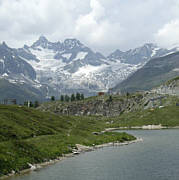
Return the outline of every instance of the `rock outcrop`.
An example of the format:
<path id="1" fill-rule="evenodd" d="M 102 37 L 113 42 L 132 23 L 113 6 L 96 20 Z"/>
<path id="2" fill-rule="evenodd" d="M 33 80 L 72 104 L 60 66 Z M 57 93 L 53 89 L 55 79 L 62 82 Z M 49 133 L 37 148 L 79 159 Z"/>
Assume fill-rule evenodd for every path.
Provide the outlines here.
<path id="1" fill-rule="evenodd" d="M 149 108 L 158 107 L 166 104 L 161 104 L 160 95 L 152 93 L 146 92 L 139 92 L 141 93 L 130 94 L 122 96 L 121 95 L 117 95 L 97 97 L 90 98 L 83 101 L 67 102 L 62 102 L 58 101 L 49 103 L 45 103 L 40 106 L 39 109 L 43 111 L 48 111 L 61 115 L 74 115 L 79 116 L 83 115 L 87 116 L 91 115 L 104 116 L 117 116 L 127 112 L 133 112 L 139 110 L 147 109 Z M 167 96 L 163 97 L 161 98 L 167 98 Z M 154 99 L 155 101 L 152 100 Z"/>

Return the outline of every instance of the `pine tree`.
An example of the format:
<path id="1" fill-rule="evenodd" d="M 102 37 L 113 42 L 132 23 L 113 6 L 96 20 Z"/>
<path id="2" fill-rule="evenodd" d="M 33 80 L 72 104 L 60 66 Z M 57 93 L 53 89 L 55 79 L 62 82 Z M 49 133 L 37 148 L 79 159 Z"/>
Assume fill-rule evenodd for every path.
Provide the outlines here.
<path id="1" fill-rule="evenodd" d="M 28 102 L 26 100 L 24 103 L 24 106 L 28 106 Z"/>
<path id="2" fill-rule="evenodd" d="M 80 92 L 79 94 L 77 91 L 76 96 L 76 100 L 80 100 L 81 98 Z"/>
<path id="3" fill-rule="evenodd" d="M 111 94 L 109 97 L 109 101 L 112 102 L 112 99 L 113 101 Z"/>
<path id="4" fill-rule="evenodd" d="M 64 99 L 64 95 L 61 95 L 60 99 L 63 103 Z"/>
<path id="5" fill-rule="evenodd" d="M 34 103 L 34 108 L 37 108 L 39 106 L 39 102 L 36 100 Z"/>
<path id="6" fill-rule="evenodd" d="M 75 101 L 75 95 L 73 93 L 71 96 L 71 101 Z"/>
<path id="7" fill-rule="evenodd" d="M 34 106 L 31 100 L 30 102 L 30 107 L 33 107 Z"/>
<path id="8" fill-rule="evenodd" d="M 65 95 L 65 101 L 68 102 L 69 102 L 70 98 L 68 95 Z"/>
<path id="9" fill-rule="evenodd" d="M 51 101 L 55 101 L 55 96 L 51 96 Z"/>
<path id="10" fill-rule="evenodd" d="M 79 99 L 84 100 L 84 94 L 81 94 L 81 98 Z"/>

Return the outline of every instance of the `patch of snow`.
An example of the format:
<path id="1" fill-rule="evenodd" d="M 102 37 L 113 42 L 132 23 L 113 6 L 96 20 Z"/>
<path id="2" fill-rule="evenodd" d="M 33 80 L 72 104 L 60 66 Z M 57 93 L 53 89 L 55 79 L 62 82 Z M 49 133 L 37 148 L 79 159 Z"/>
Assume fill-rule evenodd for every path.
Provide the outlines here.
<path id="1" fill-rule="evenodd" d="M 82 67 L 77 71 L 77 72 L 72 75 L 72 76 L 76 76 L 81 75 L 79 76 L 84 75 L 89 75 L 92 71 L 93 73 L 99 71 L 105 67 L 105 65 L 98 66 L 86 65 Z"/>
<path id="2" fill-rule="evenodd" d="M 125 79 L 132 73 L 139 69 L 142 66 L 128 64 L 117 62 L 113 62 L 109 64 L 111 65 L 104 64 L 99 66 L 86 65 L 82 67 L 76 72 L 68 79 L 67 83 L 72 83 L 74 87 L 75 84 L 79 86 L 79 87 L 83 87 L 84 86 L 86 88 L 92 86 L 90 85 L 97 87 L 97 88 L 102 90 L 105 91 L 114 86 L 118 83 Z"/>
<path id="3" fill-rule="evenodd" d="M 175 69 L 172 70 L 178 72 L 179 72 L 179 68 L 175 68 Z"/>
<path id="4" fill-rule="evenodd" d="M 168 53 L 167 53 L 162 56 L 160 57 L 162 57 L 175 53 L 177 51 L 173 51 Z"/>
<path id="5" fill-rule="evenodd" d="M 178 51 L 179 49 L 179 44 L 176 43 L 172 45 L 168 48 L 166 49 L 171 50 L 172 50 L 176 48 Z"/>
<path id="6" fill-rule="evenodd" d="M 158 48 L 154 48 L 152 52 L 151 57 L 155 56 L 157 52 L 160 48 L 156 47 Z"/>
<path id="7" fill-rule="evenodd" d="M 3 65 L 3 70 L 4 68 L 5 64 L 4 66 L 4 60 L 2 59 L 0 59 L 0 61 Z"/>
<path id="8" fill-rule="evenodd" d="M 29 62 L 33 68 L 37 71 L 47 71 L 47 73 L 54 72 L 55 72 L 60 68 L 65 66 L 63 65 L 67 65 L 61 61 L 63 60 L 54 60 L 56 59 L 51 60 L 45 59 L 39 62 L 33 61 L 31 61 Z"/>
<path id="9" fill-rule="evenodd" d="M 35 84 L 34 87 L 37 88 L 41 88 L 43 86 L 40 84 Z"/>
<path id="10" fill-rule="evenodd" d="M 80 52 L 75 56 L 77 57 L 73 60 L 81 60 L 85 58 L 88 53 L 89 52 Z"/>
<path id="11" fill-rule="evenodd" d="M 37 58 L 39 61 L 40 62 L 35 61 L 31 61 L 25 60 L 37 71 L 45 71 L 50 72 L 50 71 L 54 72 L 58 70 L 61 67 L 65 66 L 66 64 L 62 62 L 62 59 L 54 59 L 55 53 L 53 50 L 45 49 L 42 50 L 44 51 L 40 51 L 32 49 L 31 50 L 32 54 L 34 54 Z"/>
<path id="12" fill-rule="evenodd" d="M 11 83 L 16 84 L 17 83 L 16 80 L 12 79 L 7 80 Z"/>
<path id="13" fill-rule="evenodd" d="M 18 56 L 23 60 L 24 60 L 28 62 L 29 61 L 25 58 L 21 56 Z"/>
<path id="14" fill-rule="evenodd" d="M 23 48 L 24 51 L 28 53 L 30 52 L 25 48 Z"/>
<path id="15" fill-rule="evenodd" d="M 69 59 L 70 58 L 72 54 L 70 53 L 65 53 L 67 54 L 62 54 L 63 57 Z"/>
<path id="16" fill-rule="evenodd" d="M 54 59 L 55 53 L 53 50 L 46 49 L 40 50 L 42 51 L 31 49 L 31 53 L 35 55 L 37 58 L 37 59 L 42 60 L 46 59 L 51 60 L 49 59 Z"/>
<path id="17" fill-rule="evenodd" d="M 9 74 L 5 73 L 1 76 L 6 77 L 8 77 L 8 75 Z"/>
<path id="18" fill-rule="evenodd" d="M 35 83 L 40 83 L 37 79 L 33 81 L 37 82 Z"/>

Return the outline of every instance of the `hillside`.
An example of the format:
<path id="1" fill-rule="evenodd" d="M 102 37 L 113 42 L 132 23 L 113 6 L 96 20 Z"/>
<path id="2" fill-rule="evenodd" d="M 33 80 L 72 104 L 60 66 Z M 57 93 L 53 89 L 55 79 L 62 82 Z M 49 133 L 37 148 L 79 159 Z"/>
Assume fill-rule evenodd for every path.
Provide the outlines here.
<path id="1" fill-rule="evenodd" d="M 104 129 L 109 128 L 129 127 L 156 124 L 156 125 L 161 124 L 167 127 L 172 127 L 179 126 L 179 113 L 177 103 L 179 103 L 179 97 L 175 96 L 167 96 L 162 99 L 162 104 L 160 104 L 160 100 L 156 100 L 154 104 L 148 100 L 154 98 L 154 94 L 147 93 L 143 94 L 130 94 L 123 96 L 116 95 L 109 98 L 111 96 L 93 97 L 88 98 L 83 101 L 66 103 L 62 103 L 58 101 L 46 103 L 42 104 L 39 108 L 41 111 L 31 108 L 27 108 L 23 106 L 0 106 L 0 176 L 13 172 L 17 173 L 21 170 L 30 168 L 30 164 L 45 162 L 71 152 L 76 148 L 76 144 L 88 145 L 89 146 L 118 141 L 121 142 L 135 139 L 134 137 L 125 133 L 104 132 Z M 86 110 L 87 114 L 82 112 L 82 110 Z M 68 116 L 63 116 L 68 113 Z M 43 111 L 50 111 L 48 112 L 41 112 Z M 58 114 L 64 114 L 61 116 Z"/>
<path id="2" fill-rule="evenodd" d="M 116 86 L 111 90 L 114 92 L 121 91 L 125 91 L 132 92 L 142 90 L 149 90 L 155 87 L 160 85 L 166 81 L 178 76 L 179 76 L 179 52 L 178 52 L 166 56 L 153 59 L 152 59 L 143 67 L 137 71 L 128 78 Z"/>
<path id="3" fill-rule="evenodd" d="M 42 111 L 53 112 L 60 115 L 75 115 L 82 116 L 80 115 L 87 116 L 85 115 L 105 116 L 109 117 L 116 116 L 120 115 L 124 113 L 133 112 L 140 110 L 149 109 L 149 108 L 158 107 L 162 105 L 167 106 L 176 104 L 179 100 L 175 96 L 171 96 L 167 95 L 162 100 L 158 99 L 157 98 L 161 96 L 161 95 L 154 92 L 139 92 L 137 93 L 133 93 L 126 95 L 111 95 L 97 96 L 86 98 L 86 99 L 82 101 L 68 102 L 63 102 L 59 101 L 53 102 L 43 103 L 38 109 Z M 152 99 L 156 99 L 155 98 L 157 99 L 153 102 Z"/>
<path id="4" fill-rule="evenodd" d="M 135 127 L 133 128 L 141 127 L 144 125 L 157 125 L 162 124 L 160 125 L 165 127 L 172 128 L 179 128 L 179 106 L 175 106 L 177 105 L 175 104 L 167 106 L 160 108 L 155 108 L 149 109 L 133 112 L 125 113 L 120 116 L 110 118 L 110 122 L 112 122 L 114 123 L 110 124 L 111 129 L 113 126 L 114 128 L 119 127 L 126 127 L 130 129 L 130 128 Z M 179 98 L 178 101 L 179 103 Z"/>
<path id="5" fill-rule="evenodd" d="M 3 103 L 3 100 L 6 99 L 16 99 L 18 104 L 24 104 L 24 102 L 29 100 L 34 101 L 39 100 L 37 101 L 41 101 L 45 99 L 43 96 L 43 95 L 39 90 L 32 87 L 26 84 L 21 85 L 23 84 L 12 83 L 4 79 L 0 79 L 0 94 L 1 94 L 0 98 L 0 102 Z"/>
<path id="6" fill-rule="evenodd" d="M 76 144 L 91 145 L 89 146 L 100 144 L 117 141 L 122 142 L 135 139 L 134 137 L 125 133 L 104 132 L 96 136 L 93 132 L 100 132 L 104 130 L 106 126 L 105 120 L 101 118 L 93 117 L 85 117 L 59 116 L 49 113 L 45 113 L 34 109 L 18 106 L 2 106 L 1 104 L 0 109 L 0 176 L 13 172 L 17 173 L 21 170 L 25 169 L 30 168 L 29 163 L 32 164 L 44 162 L 54 159 L 64 154 L 72 152 L 72 150 L 76 148 Z"/>
<path id="7" fill-rule="evenodd" d="M 164 94 L 175 95 L 179 96 L 179 76 L 177 76 L 177 77 L 168 81 L 164 83 L 160 86 L 156 88 L 155 88 L 151 91 L 156 92 L 157 92 L 161 94 Z"/>

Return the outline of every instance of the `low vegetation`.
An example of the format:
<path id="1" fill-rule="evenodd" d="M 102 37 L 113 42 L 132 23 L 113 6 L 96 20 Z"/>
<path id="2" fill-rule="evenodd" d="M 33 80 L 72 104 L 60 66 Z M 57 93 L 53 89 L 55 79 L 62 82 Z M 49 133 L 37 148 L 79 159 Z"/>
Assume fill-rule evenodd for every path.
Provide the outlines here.
<path id="1" fill-rule="evenodd" d="M 133 126 L 153 125 L 158 125 L 160 124 L 167 127 L 172 127 L 179 126 L 179 107 L 175 105 L 171 105 L 173 106 L 169 106 L 161 108 L 154 108 L 141 111 L 131 112 L 122 114 L 121 116 L 110 118 L 109 125 L 111 127 L 129 127 L 129 128 Z"/>
<path id="2" fill-rule="evenodd" d="M 175 81 L 179 81 L 179 76 L 176 77 L 166 82 L 167 85 Z"/>
<path id="3" fill-rule="evenodd" d="M 72 150 L 75 146 L 75 144 L 91 145 L 96 144 L 101 144 L 111 142 L 119 141 L 121 142 L 135 139 L 136 138 L 125 133 L 106 132 L 98 135 L 96 135 L 92 132 L 100 132 L 105 129 L 106 125 L 106 120 L 101 117 L 92 117 L 59 116 L 49 113 L 41 112 L 32 108 L 23 107 L 19 106 L 5 106 L 1 105 L 0 108 L 0 176 L 7 174 L 13 171 L 18 172 L 23 169 L 29 168 L 28 163 L 38 163 L 47 161 L 51 159 L 54 159 L 63 154 L 72 152 Z"/>
<path id="4" fill-rule="evenodd" d="M 51 105 L 60 105 L 58 101 L 51 102 L 43 104 L 41 111 L 36 109 L 23 106 L 12 105 L 10 106 L 0 105 L 0 177 L 13 171 L 18 172 L 29 167 L 29 162 L 30 164 L 45 162 L 71 152 L 76 146 L 76 144 L 88 145 L 89 146 L 118 141 L 121 142 L 135 140 L 134 136 L 125 133 L 109 132 L 103 132 L 105 128 L 110 128 L 127 127 L 149 125 L 158 125 L 160 124 L 164 126 L 171 127 L 179 126 L 179 97 L 175 96 L 167 96 L 160 101 L 151 105 L 146 108 L 145 104 L 140 105 L 140 99 L 144 99 L 147 103 L 147 99 L 139 93 L 134 94 L 132 94 L 109 96 L 106 95 L 102 97 L 90 97 L 78 102 L 59 102 L 64 106 L 73 107 L 71 103 L 75 103 L 77 111 L 77 104 L 91 104 L 91 102 L 104 102 L 112 108 L 117 107 L 119 112 L 119 106 L 115 106 L 115 102 L 120 102 L 120 105 L 126 104 L 123 108 L 127 111 L 121 111 L 120 115 L 112 116 L 106 116 L 100 115 L 96 116 L 92 115 L 86 116 L 74 116 L 61 116 L 57 115 L 58 111 L 57 107 Z M 47 110 L 43 107 L 50 105 L 49 112 L 42 112 Z M 128 111 L 128 109 L 133 107 L 132 111 Z M 110 105 L 114 102 L 114 106 Z M 102 106 L 104 111 L 105 111 L 104 106 Z M 160 105 L 161 102 L 163 106 Z"/>

